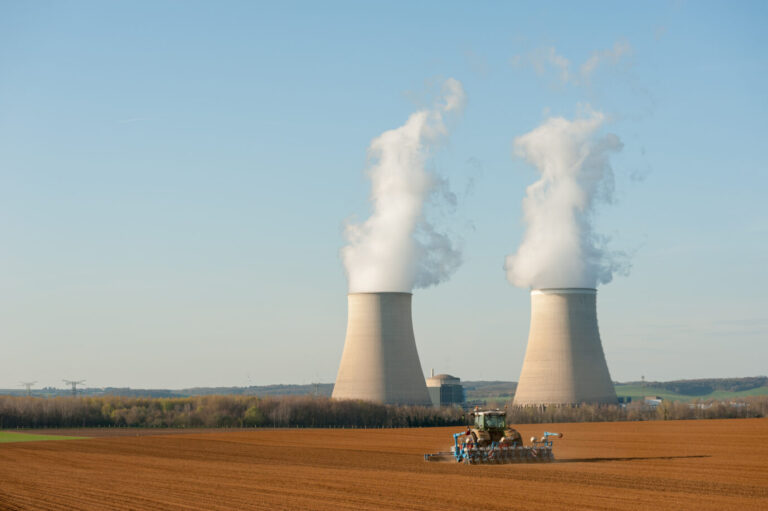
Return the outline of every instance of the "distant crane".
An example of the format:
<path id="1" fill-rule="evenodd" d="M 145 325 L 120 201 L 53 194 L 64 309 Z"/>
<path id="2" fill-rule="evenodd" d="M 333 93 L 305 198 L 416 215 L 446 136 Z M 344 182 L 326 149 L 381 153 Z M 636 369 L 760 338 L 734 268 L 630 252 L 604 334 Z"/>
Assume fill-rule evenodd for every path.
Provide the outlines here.
<path id="1" fill-rule="evenodd" d="M 20 385 L 25 387 L 27 391 L 27 396 L 31 396 L 31 387 L 37 383 L 38 382 L 35 381 L 31 382 L 21 382 Z"/>
<path id="2" fill-rule="evenodd" d="M 77 385 L 79 385 L 85 382 L 85 380 L 73 381 L 75 380 L 67 380 L 65 379 L 63 380 L 66 384 L 71 385 L 72 390 L 72 394 L 75 398 L 77 395 Z"/>

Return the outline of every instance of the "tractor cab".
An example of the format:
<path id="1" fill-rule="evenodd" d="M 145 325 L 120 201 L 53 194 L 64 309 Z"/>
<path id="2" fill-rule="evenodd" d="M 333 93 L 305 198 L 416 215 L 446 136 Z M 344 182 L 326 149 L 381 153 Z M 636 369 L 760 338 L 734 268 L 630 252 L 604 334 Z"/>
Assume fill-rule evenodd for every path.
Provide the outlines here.
<path id="1" fill-rule="evenodd" d="M 478 411 L 474 412 L 474 427 L 480 431 L 503 430 L 507 428 L 506 421 L 506 412 L 499 410 L 493 411 Z"/>

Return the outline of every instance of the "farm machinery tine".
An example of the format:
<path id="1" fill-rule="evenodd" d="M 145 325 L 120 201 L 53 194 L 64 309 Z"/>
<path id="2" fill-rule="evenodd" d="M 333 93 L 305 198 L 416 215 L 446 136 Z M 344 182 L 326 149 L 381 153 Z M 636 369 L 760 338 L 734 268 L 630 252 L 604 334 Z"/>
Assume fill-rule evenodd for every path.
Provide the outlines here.
<path id="1" fill-rule="evenodd" d="M 454 446 L 451 451 L 446 451 L 428 454 L 424 454 L 425 461 L 448 461 L 452 459 L 457 462 L 468 464 L 503 464 L 526 463 L 537 463 L 554 461 L 552 450 L 552 442 L 548 440 L 536 440 L 534 445 L 528 446 L 511 445 L 494 442 L 489 446 L 479 447 L 475 445 L 459 443 L 459 439 L 465 433 L 455 433 L 454 438 Z"/>

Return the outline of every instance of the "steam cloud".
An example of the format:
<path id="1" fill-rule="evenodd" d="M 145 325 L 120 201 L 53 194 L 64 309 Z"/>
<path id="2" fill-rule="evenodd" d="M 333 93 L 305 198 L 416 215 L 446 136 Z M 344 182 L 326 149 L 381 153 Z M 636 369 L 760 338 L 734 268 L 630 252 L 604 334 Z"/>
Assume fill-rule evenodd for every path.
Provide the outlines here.
<path id="1" fill-rule="evenodd" d="M 604 115 L 590 110 L 586 117 L 573 120 L 552 117 L 532 131 L 514 140 L 515 153 L 535 166 L 541 175 L 540 179 L 528 187 L 523 203 L 524 218 L 527 228 L 521 245 L 515 254 L 507 256 L 505 266 L 508 280 L 516 286 L 538 288 L 584 287 L 591 288 L 611 281 L 614 272 L 627 270 L 623 253 L 607 251 L 606 246 L 607 239 L 593 232 L 592 221 L 596 204 L 600 202 L 612 202 L 614 189 L 614 177 L 609 161 L 610 154 L 621 150 L 623 144 L 616 135 L 610 134 L 600 137 L 595 134 L 604 122 Z"/>
<path id="2" fill-rule="evenodd" d="M 461 253 L 447 234 L 441 232 L 424 217 L 424 208 L 426 201 L 456 200 L 446 186 L 446 182 L 426 170 L 425 165 L 430 152 L 447 133 L 444 118 L 446 114 L 461 111 L 465 102 L 465 94 L 461 82 L 449 78 L 443 83 L 441 96 L 434 107 L 414 112 L 403 126 L 385 132 L 373 140 L 369 148 L 369 154 L 373 163 L 370 168 L 372 214 L 364 223 L 347 225 L 345 235 L 349 244 L 342 249 L 341 253 L 348 277 L 350 292 L 379 292 L 392 291 L 409 292 L 415 287 L 428 287 L 446 279 L 461 265 Z"/>

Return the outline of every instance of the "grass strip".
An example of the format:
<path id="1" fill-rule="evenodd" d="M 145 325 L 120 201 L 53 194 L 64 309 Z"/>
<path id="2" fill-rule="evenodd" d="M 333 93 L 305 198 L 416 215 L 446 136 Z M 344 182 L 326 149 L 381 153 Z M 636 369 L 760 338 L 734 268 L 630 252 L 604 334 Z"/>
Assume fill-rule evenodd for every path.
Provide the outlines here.
<path id="1" fill-rule="evenodd" d="M 46 441 L 67 440 L 84 439 L 89 437 L 66 436 L 56 435 L 45 435 L 21 433 L 6 431 L 0 431 L 0 443 L 30 442 L 37 441 Z"/>

